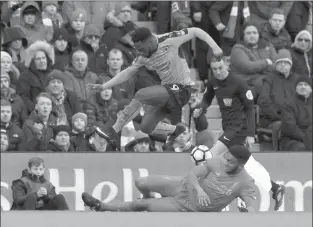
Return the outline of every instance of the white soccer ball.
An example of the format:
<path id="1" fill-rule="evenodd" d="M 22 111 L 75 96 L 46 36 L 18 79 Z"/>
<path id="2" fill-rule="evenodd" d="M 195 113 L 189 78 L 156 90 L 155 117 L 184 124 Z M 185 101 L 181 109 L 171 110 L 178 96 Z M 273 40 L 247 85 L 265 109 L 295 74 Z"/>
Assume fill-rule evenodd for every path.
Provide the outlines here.
<path id="1" fill-rule="evenodd" d="M 191 154 L 191 160 L 197 165 L 198 165 L 204 162 L 208 159 L 212 158 L 213 156 L 211 152 L 207 146 L 203 145 L 199 145 L 192 149 L 190 156 Z"/>

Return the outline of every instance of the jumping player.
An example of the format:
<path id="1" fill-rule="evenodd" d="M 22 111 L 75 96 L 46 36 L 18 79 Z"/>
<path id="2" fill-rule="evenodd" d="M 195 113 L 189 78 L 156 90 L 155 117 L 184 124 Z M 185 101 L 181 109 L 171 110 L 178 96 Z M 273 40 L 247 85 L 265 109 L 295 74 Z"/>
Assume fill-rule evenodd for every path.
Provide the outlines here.
<path id="1" fill-rule="evenodd" d="M 234 145 L 244 145 L 246 142 L 250 148 L 255 141 L 254 139 L 255 129 L 254 100 L 251 90 L 241 77 L 233 74 L 232 72 L 228 71 L 228 65 L 225 59 L 219 60 L 214 58 L 211 62 L 211 67 L 214 77 L 208 82 L 201 105 L 194 112 L 194 117 L 200 116 L 210 105 L 215 95 L 219 106 L 222 117 L 222 125 L 224 133 L 220 137 L 211 149 L 213 156 L 218 156 L 226 151 Z M 258 183 L 267 191 L 272 190 L 275 202 L 275 210 L 278 210 L 281 205 L 285 191 L 285 187 L 283 185 L 279 185 L 272 181 L 271 181 L 268 173 L 265 168 L 252 157 L 251 157 L 245 167 L 247 171 L 254 179 Z"/>
<path id="2" fill-rule="evenodd" d="M 142 120 L 140 130 L 145 133 L 151 135 L 169 135 L 168 141 L 172 141 L 186 129 L 181 126 L 176 126 L 159 122 L 168 114 L 181 108 L 188 103 L 191 93 L 191 87 L 194 83 L 190 77 L 190 72 L 186 60 L 180 56 L 180 52 L 179 47 L 184 43 L 196 37 L 207 43 L 212 49 L 215 56 L 222 56 L 222 50 L 208 34 L 199 28 L 188 28 L 178 31 L 176 31 L 161 35 L 153 35 L 148 28 L 142 27 L 136 29 L 132 35 L 132 40 L 139 55 L 129 67 L 121 72 L 105 84 L 89 84 L 85 87 L 88 91 L 99 92 L 111 88 L 128 80 L 135 75 L 139 68 L 145 67 L 149 70 L 156 71 L 161 80 L 161 85 L 157 85 L 144 88 L 138 91 L 129 105 L 124 108 L 113 127 L 117 133 L 130 121 L 137 115 L 143 105 L 148 106 Z"/>
<path id="3" fill-rule="evenodd" d="M 246 207 L 238 207 L 241 212 L 254 212 L 256 197 L 256 187 L 251 177 L 246 171 L 244 166 L 251 154 L 247 148 L 243 146 L 234 146 L 220 156 L 210 159 L 205 163 L 195 167 L 184 177 L 156 176 L 152 176 L 136 179 L 136 185 L 138 189 L 145 197 L 145 199 L 140 199 L 130 202 L 103 203 L 85 192 L 82 195 L 82 199 L 87 207 L 97 211 L 123 211 L 121 212 L 134 211 L 167 212 L 220 212 L 235 199 L 239 197 L 245 202 Z M 155 192 L 161 194 L 162 198 L 147 198 L 150 192 Z"/>

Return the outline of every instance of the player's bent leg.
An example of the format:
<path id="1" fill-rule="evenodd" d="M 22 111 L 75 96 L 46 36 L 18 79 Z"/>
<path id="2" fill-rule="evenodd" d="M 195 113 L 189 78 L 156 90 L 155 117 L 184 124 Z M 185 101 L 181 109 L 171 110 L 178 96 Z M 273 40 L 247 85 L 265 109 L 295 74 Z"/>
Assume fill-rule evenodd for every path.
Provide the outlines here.
<path id="1" fill-rule="evenodd" d="M 143 195 L 143 198 L 149 198 L 151 197 L 151 193 L 158 193 L 163 197 L 172 197 L 176 195 L 179 191 L 180 184 L 182 179 L 184 178 L 180 177 L 172 176 L 158 175 L 151 175 L 153 176 L 141 177 L 135 180 L 135 184 L 140 193 Z"/>
<path id="2" fill-rule="evenodd" d="M 163 120 L 166 115 L 162 107 L 150 106 L 151 105 L 147 106 L 146 110 L 141 122 L 140 129 L 143 132 L 147 134 L 152 134 L 153 130 L 154 132 L 156 128 L 160 121 Z M 165 135 L 169 132 L 173 131 L 175 130 L 175 126 L 170 127 L 164 128 L 164 130 L 157 134 Z"/>
<path id="3" fill-rule="evenodd" d="M 148 211 L 153 212 L 183 212 L 183 211 L 177 203 L 174 197 L 165 197 L 167 198 L 151 199 L 150 198 L 149 204 Z"/>
<path id="4" fill-rule="evenodd" d="M 246 170 L 253 179 L 255 180 L 256 184 L 260 185 L 266 192 L 269 192 L 271 190 L 272 186 L 270 176 L 268 172 L 259 162 L 255 160 L 253 156 L 250 156 L 249 160 L 248 161 L 245 165 L 245 168 Z"/>

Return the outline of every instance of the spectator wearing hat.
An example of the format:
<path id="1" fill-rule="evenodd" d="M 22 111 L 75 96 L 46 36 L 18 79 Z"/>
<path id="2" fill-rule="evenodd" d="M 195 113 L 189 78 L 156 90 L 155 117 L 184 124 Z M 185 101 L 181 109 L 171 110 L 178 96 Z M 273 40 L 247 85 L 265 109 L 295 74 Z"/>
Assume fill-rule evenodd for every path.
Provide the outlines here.
<path id="1" fill-rule="evenodd" d="M 53 31 L 57 28 L 61 28 L 63 24 L 63 20 L 62 16 L 58 13 L 58 2 L 56 1 L 43 1 L 42 4 L 42 16 L 43 24 L 48 27 L 52 27 Z"/>
<path id="2" fill-rule="evenodd" d="M 291 43 L 291 37 L 285 27 L 286 20 L 286 16 L 284 10 L 279 8 L 273 8 L 269 20 L 261 26 L 260 25 L 261 30 L 260 33 L 261 38 L 267 41 L 272 44 L 276 50 L 277 51 L 281 49 L 287 49 L 290 47 Z"/>
<path id="3" fill-rule="evenodd" d="M 260 107 L 260 125 L 264 128 L 279 128 L 281 123 L 281 114 L 283 110 L 285 105 L 290 102 L 293 98 L 295 93 L 295 84 L 299 76 L 291 72 L 292 60 L 290 52 L 286 49 L 281 49 L 278 54 L 274 62 L 274 69 L 264 80 L 263 84 L 259 98 L 257 102 Z"/>
<path id="4" fill-rule="evenodd" d="M 20 76 L 20 72 L 17 68 L 13 63 L 11 55 L 4 51 L 1 51 L 0 56 L 1 54 L 1 71 L 3 71 L 7 73 L 10 76 L 10 80 L 13 87 L 16 88 Z"/>
<path id="5" fill-rule="evenodd" d="M 41 12 L 39 7 L 37 3 L 33 1 L 26 1 L 23 5 L 20 12 L 21 17 L 20 18 L 20 24 L 16 26 L 20 28 L 21 28 L 27 39 L 29 45 L 39 40 L 44 41 L 51 41 L 53 34 L 53 29 L 52 29 L 48 27 L 43 24 Z"/>
<path id="6" fill-rule="evenodd" d="M 135 139 L 133 140 L 125 146 L 125 151 L 128 152 L 141 152 L 139 153 L 149 152 L 151 151 L 150 148 L 152 142 L 150 138 L 147 134 L 141 132 L 137 132 L 135 135 Z"/>
<path id="7" fill-rule="evenodd" d="M 3 152 L 7 152 L 9 147 L 9 137 L 5 129 L 1 129 L 0 131 L 1 139 L 1 147 L 0 145 L 1 150 L 0 151 Z"/>
<path id="8" fill-rule="evenodd" d="M 76 113 L 72 118 L 72 125 L 71 140 L 75 148 L 75 151 L 82 152 L 86 152 L 88 149 L 88 135 L 86 131 L 87 123 L 87 116 L 85 113 L 79 112 L 80 113 Z M 92 131 L 89 133 L 93 133 L 93 129 Z"/>
<path id="9" fill-rule="evenodd" d="M 1 100 L 1 105 L 0 103 L 1 111 L 1 129 L 5 130 L 9 138 L 9 147 L 6 149 L 9 151 L 24 151 L 25 147 L 25 138 L 22 131 L 19 126 L 12 122 L 12 108 L 11 103 L 6 100 L 2 99 Z"/>
<path id="10" fill-rule="evenodd" d="M 29 69 L 22 73 L 17 87 L 17 92 L 22 98 L 27 108 L 28 113 L 31 113 L 34 109 L 35 104 L 35 100 L 38 94 L 45 91 L 45 81 L 47 76 L 52 70 L 55 60 L 55 58 L 53 46 L 45 42 L 41 41 L 37 41 L 31 45 L 26 49 L 26 55 L 27 57 L 25 63 L 25 67 Z"/>
<path id="11" fill-rule="evenodd" d="M 75 152 L 74 147 L 70 139 L 71 131 L 70 127 L 65 125 L 57 125 L 53 130 L 53 138 L 49 143 L 47 151 L 56 152 Z"/>
<path id="12" fill-rule="evenodd" d="M 40 93 L 36 98 L 36 103 L 35 108 L 32 112 L 29 117 L 25 122 L 22 129 L 25 137 L 25 141 L 26 145 L 25 147 L 25 151 L 34 151 L 38 152 L 47 150 L 49 142 L 53 137 L 53 129 L 57 124 L 57 120 L 53 114 L 51 114 L 52 108 L 52 99 L 50 95 L 46 93 Z"/>
<path id="13" fill-rule="evenodd" d="M 82 102 L 88 102 L 95 105 L 95 96 L 90 92 L 86 91 L 86 84 L 99 83 L 99 77 L 94 73 L 89 70 L 88 65 L 88 56 L 85 51 L 79 49 L 75 49 L 72 54 L 69 65 L 65 67 L 65 76 L 67 79 L 64 85 L 65 89 L 74 92 Z"/>
<path id="14" fill-rule="evenodd" d="M 122 71 L 122 67 L 124 63 L 123 55 L 121 51 L 121 50 L 114 48 L 110 50 L 106 61 L 107 65 L 107 69 L 104 73 L 99 75 L 99 76 L 102 80 L 107 81 L 111 79 L 116 76 L 116 75 Z M 127 81 L 114 87 L 113 88 L 113 98 L 117 100 L 118 101 L 123 99 L 127 99 L 131 100 L 134 96 L 135 92 L 135 86 L 136 78 L 134 77 Z"/>
<path id="15" fill-rule="evenodd" d="M 28 116 L 26 107 L 22 99 L 16 92 L 16 90 L 11 87 L 10 83 L 10 79 L 9 75 L 1 70 L 1 78 L 0 76 L 1 82 L 1 99 L 6 100 L 11 104 L 12 110 L 12 122 L 18 126 L 19 127 L 21 127 Z"/>
<path id="16" fill-rule="evenodd" d="M 106 45 L 102 43 L 100 43 L 100 32 L 98 28 L 94 24 L 90 24 L 86 26 L 84 35 L 80 43 L 82 49 L 87 53 L 88 57 L 88 67 L 90 70 L 98 75 L 105 72 L 107 67 L 105 63 L 108 55 L 108 50 Z"/>
<path id="17" fill-rule="evenodd" d="M 256 99 L 258 95 L 262 86 L 262 81 L 272 69 L 273 62 L 277 54 L 275 49 L 273 45 L 264 40 L 260 39 L 260 35 L 258 27 L 254 24 L 248 22 L 243 28 L 243 42 L 236 44 L 233 48 L 231 52 L 230 63 L 230 70 L 236 74 L 240 75 L 247 83 L 251 88 L 254 94 L 253 95 Z"/>
<path id="18" fill-rule="evenodd" d="M 305 30 L 302 30 L 296 35 L 294 43 L 291 46 L 291 50 L 290 50 L 292 58 L 293 64 L 292 68 L 291 70 L 295 73 L 309 77 L 313 77 L 312 58 L 312 34 Z"/>
<path id="19" fill-rule="evenodd" d="M 70 127 L 72 120 L 72 116 L 77 113 L 82 111 L 81 104 L 75 93 L 64 89 L 64 83 L 66 80 L 64 73 L 58 70 L 54 70 L 47 76 L 45 86 L 46 84 L 46 92 L 51 96 L 52 102 L 52 112 L 57 119 L 58 124 L 69 125 Z"/>
<path id="20" fill-rule="evenodd" d="M 93 126 L 94 130 L 93 133 L 88 136 L 88 150 L 86 151 L 99 152 L 107 152 L 118 151 L 115 142 L 111 140 L 110 139 L 106 133 L 100 128 L 96 126 Z"/>
<path id="21" fill-rule="evenodd" d="M 101 43 L 105 43 L 109 50 L 113 49 L 111 48 L 116 48 L 120 49 L 123 53 L 124 60 L 124 64 L 128 66 L 133 61 L 136 56 L 136 52 L 134 48 L 134 45 L 130 36 L 130 33 L 137 27 L 133 21 L 131 21 L 131 16 L 132 10 L 129 3 L 125 2 L 120 2 L 115 5 L 115 16 L 122 22 L 123 26 L 118 26 L 108 21 L 105 22 L 104 25 L 105 32 L 101 38 Z"/>
<path id="22" fill-rule="evenodd" d="M 308 78 L 307 76 L 303 75 L 298 80 L 296 84 L 296 93 L 293 99 L 288 102 L 282 112 L 283 118 L 282 116 L 281 137 L 281 142 L 280 140 L 281 150 L 286 151 L 312 151 L 312 78 Z"/>
<path id="23" fill-rule="evenodd" d="M 20 72 L 24 70 L 25 70 L 24 64 L 26 56 L 25 49 L 27 48 L 28 44 L 26 37 L 20 28 L 16 27 L 9 27 L 3 30 L 4 35 L 3 44 L 2 43 L 3 50 L 10 54 L 11 58 L 12 56 L 12 61 L 19 70 Z"/>
<path id="24" fill-rule="evenodd" d="M 69 34 L 69 38 L 74 46 L 78 46 L 80 44 L 80 40 L 82 39 L 87 22 L 87 15 L 85 10 L 81 8 L 78 8 L 72 12 L 69 22 L 64 26 L 67 30 Z"/>
<path id="25" fill-rule="evenodd" d="M 64 71 L 66 65 L 68 65 L 70 61 L 70 57 L 72 50 L 72 44 L 69 38 L 69 34 L 65 28 L 56 28 L 53 35 L 52 44 L 54 46 L 55 56 L 55 60 L 54 69 L 58 69 L 59 70 Z"/>

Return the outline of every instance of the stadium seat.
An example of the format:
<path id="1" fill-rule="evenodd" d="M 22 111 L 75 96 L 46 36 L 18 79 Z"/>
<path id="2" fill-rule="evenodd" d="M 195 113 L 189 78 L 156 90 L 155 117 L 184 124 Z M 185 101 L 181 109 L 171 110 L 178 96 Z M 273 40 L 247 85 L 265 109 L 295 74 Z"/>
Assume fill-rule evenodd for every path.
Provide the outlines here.
<path id="1" fill-rule="evenodd" d="M 281 131 L 280 124 L 277 128 L 273 129 L 262 128 L 260 125 L 260 107 L 257 105 L 254 106 L 255 112 L 256 128 L 257 142 L 261 144 L 263 142 L 268 142 L 272 144 L 272 147 L 274 151 L 279 151 L 280 145 L 279 147 L 279 142 L 281 134 Z"/>

